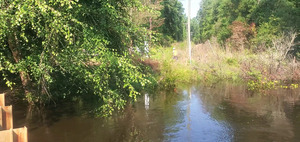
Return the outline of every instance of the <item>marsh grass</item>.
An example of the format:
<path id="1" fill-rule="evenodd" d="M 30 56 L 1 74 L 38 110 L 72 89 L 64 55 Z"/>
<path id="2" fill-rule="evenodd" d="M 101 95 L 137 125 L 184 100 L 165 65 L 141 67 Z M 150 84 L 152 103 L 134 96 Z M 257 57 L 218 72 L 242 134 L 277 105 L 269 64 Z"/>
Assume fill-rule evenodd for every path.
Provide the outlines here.
<path id="1" fill-rule="evenodd" d="M 162 87 L 171 89 L 180 84 L 183 84 L 190 83 L 197 80 L 198 75 L 196 71 L 192 69 L 192 66 L 191 66 L 187 63 L 187 59 L 181 58 L 182 56 L 182 50 L 184 49 L 178 49 L 179 47 L 177 49 L 179 50 L 178 57 L 179 57 L 177 60 L 173 59 L 173 46 L 166 48 L 162 47 L 151 50 L 151 58 L 159 62 L 160 66 L 159 68 L 160 70 L 158 81 L 161 85 Z M 177 43 L 179 46 L 181 45 Z"/>
<path id="2" fill-rule="evenodd" d="M 278 88 L 297 88 L 297 83 L 300 79 L 300 63 L 293 57 L 286 54 L 292 49 L 291 47 L 294 39 L 285 37 L 273 42 L 273 47 L 268 48 L 259 52 L 248 49 L 239 50 L 239 51 L 221 48 L 215 41 L 207 41 L 205 44 L 192 45 L 192 63 L 189 65 L 189 56 L 186 42 L 176 43 L 172 45 L 172 47 L 165 48 L 161 47 L 151 51 L 152 57 L 160 63 L 161 75 L 159 80 L 166 86 L 171 87 L 179 83 L 189 83 L 195 81 L 200 81 L 207 84 L 216 83 L 220 81 L 243 82 L 248 83 L 249 89 L 254 90 L 262 90 Z M 172 60 L 172 52 L 174 46 L 178 52 L 178 60 Z"/>

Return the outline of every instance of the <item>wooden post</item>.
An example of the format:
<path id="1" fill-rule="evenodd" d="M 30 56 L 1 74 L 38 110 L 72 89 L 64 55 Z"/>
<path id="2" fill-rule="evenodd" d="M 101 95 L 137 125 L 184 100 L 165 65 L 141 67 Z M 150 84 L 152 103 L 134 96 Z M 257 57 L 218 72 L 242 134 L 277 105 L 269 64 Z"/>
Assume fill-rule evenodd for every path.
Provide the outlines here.
<path id="1" fill-rule="evenodd" d="M 11 129 L 12 130 L 8 130 L 0 131 L 0 142 L 13 142 L 13 130 Z"/>
<path id="2" fill-rule="evenodd" d="M 13 129 L 13 121 L 12 106 L 5 106 L 5 94 L 0 94 L 0 114 L 1 112 L 0 117 L 0 130 L 6 130 Z"/>
<path id="3" fill-rule="evenodd" d="M 0 94 L 0 106 L 4 107 L 5 105 L 5 98 L 4 94 Z"/>
<path id="4" fill-rule="evenodd" d="M 28 138 L 27 129 L 26 127 L 15 129 L 13 129 L 13 119 L 12 106 L 5 106 L 5 98 L 4 94 L 0 94 L 0 142 L 28 142 Z"/>
<path id="5" fill-rule="evenodd" d="M 4 129 L 3 126 L 3 120 L 2 115 L 3 115 L 2 111 L 2 107 L 0 105 L 0 131 Z"/>
<path id="6" fill-rule="evenodd" d="M 27 129 L 26 127 L 22 127 L 24 128 L 13 129 L 13 142 L 28 142 L 28 138 Z"/>
<path id="7" fill-rule="evenodd" d="M 12 106 L 4 106 L 6 107 L 2 107 L 2 124 L 3 124 L 2 126 L 3 130 L 8 130 L 13 128 L 13 121 L 12 117 L 13 119 L 12 112 Z"/>
<path id="8" fill-rule="evenodd" d="M 2 108 L 3 112 L 2 110 L 2 116 L 3 130 L 6 130 L 13 129 L 13 117 L 12 110 L 12 106 L 4 106 L 6 107 L 2 107 L 3 109 Z"/>
<path id="9" fill-rule="evenodd" d="M 12 129 L 8 130 L 0 131 L 0 142 L 28 142 L 28 138 L 27 129 L 26 127 L 22 127 L 24 128 Z"/>

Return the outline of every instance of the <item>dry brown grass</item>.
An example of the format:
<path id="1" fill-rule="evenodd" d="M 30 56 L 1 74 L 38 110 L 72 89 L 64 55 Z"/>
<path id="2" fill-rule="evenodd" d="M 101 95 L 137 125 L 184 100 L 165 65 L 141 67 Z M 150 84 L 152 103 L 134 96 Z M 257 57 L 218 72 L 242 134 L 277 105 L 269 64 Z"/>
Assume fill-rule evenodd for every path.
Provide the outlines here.
<path id="1" fill-rule="evenodd" d="M 254 80 L 258 78 L 258 77 L 265 78 L 268 80 L 291 81 L 300 81 L 300 62 L 293 57 L 288 56 L 288 53 L 292 48 L 295 37 L 295 34 L 290 34 L 290 37 L 283 37 L 274 41 L 273 47 L 261 52 L 255 53 L 247 49 L 237 51 L 235 50 L 226 50 L 222 48 L 214 41 L 208 41 L 203 44 L 194 45 L 192 48 L 192 65 L 193 69 L 197 70 L 198 75 L 205 81 L 213 79 L 234 80 Z M 178 55 L 178 63 L 186 65 L 189 63 L 189 59 L 188 48 L 179 48 Z"/>
<path id="2" fill-rule="evenodd" d="M 140 58 L 133 58 L 133 60 L 135 63 L 136 64 L 142 64 L 149 67 L 155 72 L 156 72 L 156 73 L 160 71 L 160 65 L 158 61 L 150 58 L 142 58 L 138 57 Z"/>
<path id="3" fill-rule="evenodd" d="M 151 67 L 152 70 L 156 72 L 159 72 L 160 70 L 159 66 L 159 62 L 155 60 L 153 60 L 149 58 L 142 60 L 141 63 L 147 66 Z"/>

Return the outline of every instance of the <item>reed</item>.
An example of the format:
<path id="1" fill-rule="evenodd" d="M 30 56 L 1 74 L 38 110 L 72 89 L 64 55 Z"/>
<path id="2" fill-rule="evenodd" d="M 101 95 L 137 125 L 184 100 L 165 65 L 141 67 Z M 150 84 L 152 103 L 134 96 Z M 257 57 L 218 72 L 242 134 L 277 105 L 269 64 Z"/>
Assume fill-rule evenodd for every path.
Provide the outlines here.
<path id="1" fill-rule="evenodd" d="M 247 49 L 239 50 L 232 50 L 229 48 L 222 48 L 214 41 L 208 41 L 202 44 L 194 45 L 192 47 L 192 63 L 189 65 L 189 59 L 188 48 L 185 47 L 185 42 L 177 43 L 173 44 L 172 47 L 162 48 L 164 47 L 156 48 L 151 51 L 152 58 L 159 61 L 161 70 L 160 75 L 160 82 L 166 86 L 172 87 L 173 86 L 180 83 L 190 83 L 196 81 L 200 81 L 204 83 L 215 83 L 221 81 L 243 82 L 248 83 L 250 89 L 271 89 L 283 86 L 286 88 L 286 86 L 293 86 L 289 88 L 295 88 L 300 80 L 300 64 L 295 57 L 290 56 L 288 53 L 292 48 L 293 38 L 283 37 L 273 42 L 273 47 L 267 48 L 258 52 L 258 50 Z M 178 53 L 178 60 L 173 59 L 172 51 L 175 46 Z"/>

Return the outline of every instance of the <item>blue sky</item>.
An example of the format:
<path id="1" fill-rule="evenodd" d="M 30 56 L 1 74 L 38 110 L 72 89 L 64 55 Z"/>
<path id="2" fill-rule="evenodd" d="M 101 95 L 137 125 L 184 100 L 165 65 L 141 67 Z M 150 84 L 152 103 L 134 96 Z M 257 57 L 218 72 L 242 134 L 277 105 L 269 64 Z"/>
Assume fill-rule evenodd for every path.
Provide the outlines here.
<path id="1" fill-rule="evenodd" d="M 191 0 L 191 18 L 197 17 L 196 16 L 198 11 L 200 7 L 200 4 L 201 0 Z M 185 10 L 185 14 L 188 15 L 188 10 L 187 12 L 188 6 L 188 0 L 179 0 L 183 5 L 183 6 Z"/>

